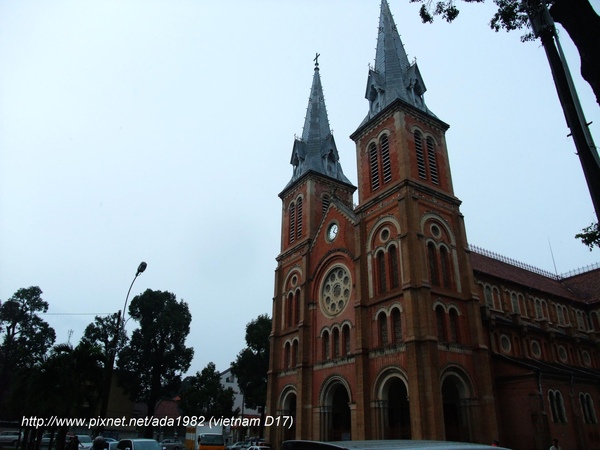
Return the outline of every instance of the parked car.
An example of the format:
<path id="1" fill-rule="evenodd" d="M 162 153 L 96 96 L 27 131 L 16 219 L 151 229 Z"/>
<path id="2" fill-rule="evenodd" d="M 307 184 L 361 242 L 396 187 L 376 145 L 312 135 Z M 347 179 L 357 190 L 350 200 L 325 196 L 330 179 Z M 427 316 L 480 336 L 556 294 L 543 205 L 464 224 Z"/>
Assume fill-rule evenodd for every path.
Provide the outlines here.
<path id="1" fill-rule="evenodd" d="M 117 446 L 117 450 L 162 450 L 162 448 L 158 441 L 151 439 L 123 439 L 118 442 Z"/>
<path id="2" fill-rule="evenodd" d="M 245 447 L 246 442 L 242 441 L 240 441 L 227 447 L 227 450 L 239 450 Z"/>
<path id="3" fill-rule="evenodd" d="M 88 435 L 76 435 L 79 441 L 79 449 L 84 450 L 90 449 L 92 447 L 93 443 L 93 442 L 92 438 Z M 68 441 L 67 442 L 71 440 L 74 437 L 72 436 L 69 438 L 69 436 L 67 437 Z"/>
<path id="4" fill-rule="evenodd" d="M 23 437 L 23 433 L 16 431 L 2 431 L 0 434 L 0 446 L 11 446 L 16 447 L 18 443 Z"/>
<path id="5" fill-rule="evenodd" d="M 493 450 L 491 449 L 510 450 L 505 448 L 481 444 L 444 441 L 422 440 L 379 440 L 357 441 L 324 442 L 316 441 L 306 441 L 298 440 L 296 441 L 284 441 L 282 444 L 282 450 L 403 450 L 407 449 L 430 450 Z"/>
<path id="6" fill-rule="evenodd" d="M 180 440 L 176 439 L 165 439 L 159 443 L 164 450 L 180 450 L 184 448 L 183 444 Z"/>

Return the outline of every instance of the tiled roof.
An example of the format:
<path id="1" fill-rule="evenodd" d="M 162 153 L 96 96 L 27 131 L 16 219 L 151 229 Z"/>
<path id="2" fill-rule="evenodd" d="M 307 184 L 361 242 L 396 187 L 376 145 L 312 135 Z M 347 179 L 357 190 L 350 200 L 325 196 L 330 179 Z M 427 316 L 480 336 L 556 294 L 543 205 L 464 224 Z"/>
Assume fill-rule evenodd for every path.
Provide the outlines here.
<path id="1" fill-rule="evenodd" d="M 550 277 L 488 256 L 472 251 L 471 260 L 474 272 L 498 278 L 518 284 L 524 287 L 567 299 L 586 303 L 600 300 L 600 268 L 564 279 L 557 277 Z"/>

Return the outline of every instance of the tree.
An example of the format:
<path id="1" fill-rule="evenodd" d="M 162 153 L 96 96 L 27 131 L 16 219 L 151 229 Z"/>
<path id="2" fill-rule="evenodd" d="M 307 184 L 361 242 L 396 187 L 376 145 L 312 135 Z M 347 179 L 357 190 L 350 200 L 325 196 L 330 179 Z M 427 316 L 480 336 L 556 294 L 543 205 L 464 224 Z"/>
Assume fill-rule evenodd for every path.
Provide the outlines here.
<path id="1" fill-rule="evenodd" d="M 155 291 L 148 289 L 142 294 L 135 297 L 131 302 L 129 309 L 130 317 L 139 322 L 140 327 L 133 332 L 130 342 L 119 352 L 117 366 L 119 370 L 118 377 L 125 390 L 132 400 L 147 404 L 147 415 L 152 416 L 159 400 L 175 392 L 181 381 L 181 374 L 189 368 L 193 355 L 193 349 L 186 347 L 185 342 L 190 330 L 191 316 L 187 303 L 183 301 L 177 301 L 175 295 L 169 292 Z M 151 424 L 145 430 L 145 437 L 152 437 L 153 428 Z"/>
<path id="2" fill-rule="evenodd" d="M 238 378 L 238 382 L 240 389 L 244 396 L 244 402 L 246 407 L 261 410 L 261 415 L 264 415 L 264 407 L 266 403 L 267 387 L 267 376 L 269 365 L 269 358 L 270 344 L 269 337 L 272 326 L 271 318 L 266 315 L 259 315 L 256 319 L 248 323 L 246 327 L 246 334 L 245 338 L 247 347 L 240 351 L 235 361 L 231 363 L 232 369 L 232 373 Z M 262 426 L 259 431 L 262 435 Z"/>
<path id="3" fill-rule="evenodd" d="M 108 357 L 110 352 L 114 351 L 118 352 L 125 344 L 127 340 L 126 335 L 122 332 L 119 312 L 106 316 L 96 316 L 94 321 L 87 326 L 81 341 L 99 346 L 103 354 Z M 118 335 L 118 341 L 115 340 Z"/>
<path id="4" fill-rule="evenodd" d="M 550 13 L 555 22 L 560 23 L 567 32 L 577 48 L 581 59 L 581 75 L 590 85 L 600 106 L 600 58 L 598 58 L 598 48 L 600 48 L 600 16 L 596 13 L 588 0 L 544 0 L 550 7 Z M 496 31 L 503 29 L 508 31 L 530 27 L 527 11 L 528 0 L 493 0 L 499 8 L 490 21 L 490 27 Z M 440 15 L 450 23 L 459 15 L 459 10 L 456 5 L 456 0 L 440 0 L 435 2 L 431 0 L 409 0 L 421 3 L 420 14 L 422 21 L 431 23 L 436 15 Z M 522 40 L 533 40 L 533 35 L 529 32 L 523 36 Z M 486 0 L 462 0 L 469 3 L 481 3 Z"/>
<path id="5" fill-rule="evenodd" d="M 591 252 L 595 246 L 596 247 L 600 248 L 600 228 L 599 223 L 592 223 L 591 225 L 583 229 L 581 233 L 574 236 L 579 239 L 588 247 Z"/>
<path id="6" fill-rule="evenodd" d="M 210 417 L 231 417 L 239 414 L 239 409 L 233 410 L 235 392 L 230 387 L 226 388 L 221 384 L 220 376 L 214 363 L 210 362 L 201 372 L 198 372 L 193 376 L 186 378 L 187 389 L 186 387 L 181 394 L 181 399 L 179 405 L 184 415 L 191 416 L 203 416 L 208 419 Z"/>
<path id="7" fill-rule="evenodd" d="M 0 306 L 0 327 L 2 338 L 0 346 L 0 362 L 1 366 L 0 379 L 0 402 L 4 399 L 7 389 L 11 382 L 12 376 L 20 369 L 34 366 L 42 361 L 44 356 L 53 344 L 55 340 L 55 331 L 37 314 L 48 312 L 48 303 L 41 298 L 42 291 L 39 287 L 33 286 L 28 288 L 21 288 L 9 299 Z"/>

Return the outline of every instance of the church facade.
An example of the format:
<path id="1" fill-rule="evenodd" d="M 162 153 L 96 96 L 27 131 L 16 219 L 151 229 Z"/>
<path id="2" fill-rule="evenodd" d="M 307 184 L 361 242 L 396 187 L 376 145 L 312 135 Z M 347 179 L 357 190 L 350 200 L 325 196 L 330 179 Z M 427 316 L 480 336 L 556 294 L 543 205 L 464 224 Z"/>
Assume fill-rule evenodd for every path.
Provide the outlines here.
<path id="1" fill-rule="evenodd" d="M 368 73 L 366 95 L 369 105 L 367 116 L 350 138 L 356 143 L 358 186 L 354 186 L 343 172 L 325 108 L 318 62 L 315 67 L 303 135 L 295 140 L 291 153 L 292 178 L 280 194 L 282 202 L 281 252 L 277 258 L 267 405 L 267 414 L 293 416 L 293 427 L 267 427 L 268 438 L 275 447 L 286 438 L 334 441 L 353 439 L 433 439 L 490 443 L 495 440 L 515 449 L 549 448 L 551 439 L 557 436 L 564 448 L 600 448 L 600 438 L 596 412 L 600 397 L 600 321 L 600 272 L 598 268 L 568 277 L 555 277 L 469 246 L 458 200 L 454 194 L 445 137 L 448 125 L 434 115 L 424 103 L 425 84 L 416 63 L 409 62 L 386 0 L 382 0 L 375 63 Z M 358 206 L 352 203 L 357 190 Z"/>

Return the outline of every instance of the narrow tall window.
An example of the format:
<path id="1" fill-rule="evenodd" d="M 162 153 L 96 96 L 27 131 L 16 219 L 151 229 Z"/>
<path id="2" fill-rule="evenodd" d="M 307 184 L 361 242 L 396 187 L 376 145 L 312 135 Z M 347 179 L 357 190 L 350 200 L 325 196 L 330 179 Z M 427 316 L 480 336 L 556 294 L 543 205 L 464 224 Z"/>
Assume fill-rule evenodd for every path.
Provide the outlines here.
<path id="1" fill-rule="evenodd" d="M 325 360 L 329 360 L 330 358 L 330 345 L 329 332 L 325 330 L 322 336 L 323 344 L 323 359 Z"/>
<path id="2" fill-rule="evenodd" d="M 428 137 L 426 141 L 427 143 L 427 148 L 429 168 L 429 172 L 431 181 L 436 184 L 439 184 L 438 172 L 434 144 L 432 137 Z"/>
<path id="3" fill-rule="evenodd" d="M 296 206 L 297 212 L 297 236 L 298 240 L 300 238 L 302 234 L 303 206 L 302 202 L 302 198 L 300 196 L 297 201 L 297 208 Z"/>
<path id="4" fill-rule="evenodd" d="M 379 339 L 382 346 L 387 344 L 388 342 L 388 337 L 387 318 L 386 314 L 382 311 L 377 317 L 377 322 L 379 334 Z"/>
<path id="5" fill-rule="evenodd" d="M 293 294 L 289 293 L 287 297 L 286 314 L 286 326 L 288 327 L 292 326 L 293 321 L 294 307 L 294 303 Z"/>
<path id="6" fill-rule="evenodd" d="M 344 356 L 346 356 L 350 354 L 350 328 L 348 325 L 344 325 L 342 329 L 342 341 Z"/>
<path id="7" fill-rule="evenodd" d="M 440 249 L 441 268 L 442 274 L 442 283 L 445 288 L 451 288 L 451 277 L 450 264 L 448 252 L 446 248 L 442 246 Z"/>
<path id="8" fill-rule="evenodd" d="M 400 311 L 396 308 L 394 308 L 391 316 L 392 320 L 393 334 L 393 339 L 394 343 L 399 343 L 402 339 L 402 333 L 401 316 Z"/>
<path id="9" fill-rule="evenodd" d="M 369 147 L 369 156 L 371 176 L 371 189 L 374 191 L 378 189 L 380 185 L 379 172 L 377 149 L 376 145 L 373 142 Z"/>
<path id="10" fill-rule="evenodd" d="M 427 246 L 430 272 L 431 280 L 432 285 L 439 286 L 439 278 L 437 258 L 437 254 L 435 246 L 431 241 Z"/>
<path id="11" fill-rule="evenodd" d="M 492 308 L 494 307 L 493 300 L 492 290 L 490 286 L 486 286 L 484 289 L 484 293 L 485 301 L 486 305 Z"/>
<path id="12" fill-rule="evenodd" d="M 397 250 L 395 246 L 390 246 L 388 252 L 389 256 L 390 280 L 390 285 L 392 289 L 399 287 L 399 274 L 398 259 L 398 255 Z"/>
<path id="13" fill-rule="evenodd" d="M 294 313 L 293 324 L 298 324 L 298 323 L 300 319 L 300 292 L 298 291 L 297 290 L 294 296 Z"/>
<path id="14" fill-rule="evenodd" d="M 458 315 L 455 309 L 451 309 L 449 315 L 450 337 L 450 342 L 455 343 L 459 342 L 458 319 Z"/>
<path id="15" fill-rule="evenodd" d="M 290 367 L 291 359 L 291 350 L 289 342 L 285 344 L 285 349 L 284 360 L 285 358 L 284 364 L 284 368 L 288 368 Z"/>
<path id="16" fill-rule="evenodd" d="M 382 160 L 383 182 L 384 184 L 390 182 L 392 178 L 390 157 L 388 135 L 383 135 L 380 140 Z"/>
<path id="17" fill-rule="evenodd" d="M 520 309 L 518 299 L 516 294 L 514 293 L 511 294 L 511 299 L 512 309 L 514 313 L 520 313 Z"/>
<path id="18" fill-rule="evenodd" d="M 425 161 L 422 143 L 422 136 L 419 131 L 415 131 L 414 136 L 416 152 L 418 173 L 418 176 L 423 179 L 426 179 L 426 170 Z"/>
<path id="19" fill-rule="evenodd" d="M 292 367 L 296 367 L 298 363 L 298 348 L 299 350 L 298 340 L 294 340 L 292 346 L 292 356 L 291 365 Z"/>
<path id="20" fill-rule="evenodd" d="M 385 263 L 385 256 L 383 251 L 380 251 L 377 255 L 377 260 L 378 284 L 380 293 L 386 292 L 387 288 L 386 276 Z"/>
<path id="21" fill-rule="evenodd" d="M 340 338 L 339 329 L 335 328 L 332 333 L 333 337 L 333 357 L 337 359 L 340 355 Z"/>
<path id="22" fill-rule="evenodd" d="M 292 243 L 294 242 L 296 234 L 295 232 L 296 228 L 295 229 L 296 221 L 295 219 L 296 215 L 296 208 L 295 203 L 292 202 L 289 209 L 289 242 Z"/>
<path id="23" fill-rule="evenodd" d="M 445 312 L 442 306 L 438 306 L 435 310 L 437 326 L 438 336 L 438 340 L 441 342 L 447 342 L 446 333 L 445 316 Z"/>
<path id="24" fill-rule="evenodd" d="M 536 318 L 539 319 L 543 318 L 542 306 L 541 303 L 540 299 L 535 299 L 535 306 Z"/>

